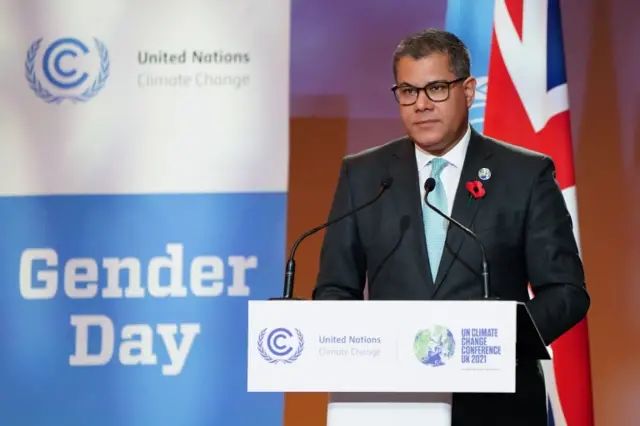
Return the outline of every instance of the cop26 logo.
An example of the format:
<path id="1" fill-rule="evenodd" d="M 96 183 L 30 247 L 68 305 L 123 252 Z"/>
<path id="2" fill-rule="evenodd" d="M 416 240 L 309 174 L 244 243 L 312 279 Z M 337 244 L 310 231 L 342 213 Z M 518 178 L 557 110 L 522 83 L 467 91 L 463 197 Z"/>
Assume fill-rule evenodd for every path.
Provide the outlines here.
<path id="1" fill-rule="evenodd" d="M 69 100 L 74 103 L 81 102 L 86 102 L 95 97 L 104 87 L 109 76 L 110 63 L 108 49 L 99 39 L 93 38 L 95 50 L 91 49 L 79 39 L 66 37 L 55 40 L 46 47 L 40 59 L 38 53 L 42 45 L 43 37 L 38 39 L 32 43 L 27 52 L 25 67 L 25 76 L 31 90 L 41 99 L 50 104 L 59 104 L 65 100 Z M 92 61 L 95 66 L 90 66 Z M 95 64 L 99 59 L 99 65 Z"/>
<path id="2" fill-rule="evenodd" d="M 302 354 L 304 347 L 304 337 L 299 329 L 295 328 L 295 335 L 289 330 L 285 328 L 277 328 L 268 332 L 268 329 L 263 329 L 260 333 L 257 340 L 259 354 L 268 362 L 273 364 L 282 363 L 288 364 L 297 360 Z"/>

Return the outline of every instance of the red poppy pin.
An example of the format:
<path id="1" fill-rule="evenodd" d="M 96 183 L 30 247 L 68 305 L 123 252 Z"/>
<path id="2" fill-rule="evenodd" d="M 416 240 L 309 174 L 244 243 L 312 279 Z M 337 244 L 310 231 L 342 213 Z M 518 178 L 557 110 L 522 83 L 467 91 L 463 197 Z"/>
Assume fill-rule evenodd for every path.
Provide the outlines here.
<path id="1" fill-rule="evenodd" d="M 470 181 L 466 183 L 466 188 L 470 194 L 470 196 L 469 200 L 471 200 L 471 196 L 472 197 L 476 199 L 484 197 L 486 193 L 486 191 L 482 184 L 479 180 L 473 180 L 475 181 Z"/>

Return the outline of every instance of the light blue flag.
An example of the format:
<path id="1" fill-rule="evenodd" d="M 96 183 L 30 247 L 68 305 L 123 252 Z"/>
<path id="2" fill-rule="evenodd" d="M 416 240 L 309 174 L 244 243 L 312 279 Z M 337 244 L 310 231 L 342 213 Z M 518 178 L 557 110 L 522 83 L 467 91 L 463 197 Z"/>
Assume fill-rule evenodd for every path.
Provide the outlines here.
<path id="1" fill-rule="evenodd" d="M 471 53 L 472 74 L 478 79 L 475 100 L 470 111 L 470 121 L 474 128 L 480 132 L 483 131 L 490 53 L 492 31 L 493 25 L 494 0 L 448 0 L 445 25 L 446 30 L 453 32 L 467 45 Z"/>

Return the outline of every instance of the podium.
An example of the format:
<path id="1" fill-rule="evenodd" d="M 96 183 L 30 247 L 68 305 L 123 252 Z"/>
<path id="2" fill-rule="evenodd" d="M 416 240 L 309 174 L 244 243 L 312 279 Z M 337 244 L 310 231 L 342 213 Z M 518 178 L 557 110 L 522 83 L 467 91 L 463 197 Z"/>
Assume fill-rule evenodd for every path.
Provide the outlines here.
<path id="1" fill-rule="evenodd" d="M 357 424 L 372 426 L 406 425 L 447 426 L 451 424 L 452 394 L 457 392 L 474 393 L 515 393 L 516 360 L 536 360 L 551 359 L 524 303 L 510 301 L 314 301 L 293 300 L 289 301 L 250 301 L 248 312 L 248 371 L 247 388 L 249 392 L 330 392 L 326 426 L 349 426 Z"/>

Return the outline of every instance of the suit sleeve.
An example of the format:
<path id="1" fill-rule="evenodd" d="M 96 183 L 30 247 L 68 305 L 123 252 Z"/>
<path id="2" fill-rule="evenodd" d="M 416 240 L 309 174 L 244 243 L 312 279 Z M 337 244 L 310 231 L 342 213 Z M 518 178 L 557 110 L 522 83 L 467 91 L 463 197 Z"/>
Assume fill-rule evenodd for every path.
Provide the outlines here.
<path id="1" fill-rule="evenodd" d="M 312 296 L 313 300 L 362 300 L 364 296 L 364 291 L 366 276 L 366 256 L 359 237 L 355 215 L 351 215 L 326 228 L 320 255 L 318 276 Z M 346 213 L 354 208 L 348 169 L 348 162 L 343 160 L 338 181 L 329 215 L 329 220 Z"/>
<path id="2" fill-rule="evenodd" d="M 546 157 L 543 159 L 544 165 L 533 187 L 528 213 L 526 235 L 526 258 L 529 279 L 534 293 L 534 298 L 528 302 L 528 308 L 544 341 L 548 345 L 570 329 L 585 317 L 590 304 L 590 299 L 586 289 L 584 272 L 573 230 L 572 220 L 559 186 L 555 178 L 555 167 L 552 160 Z"/>

